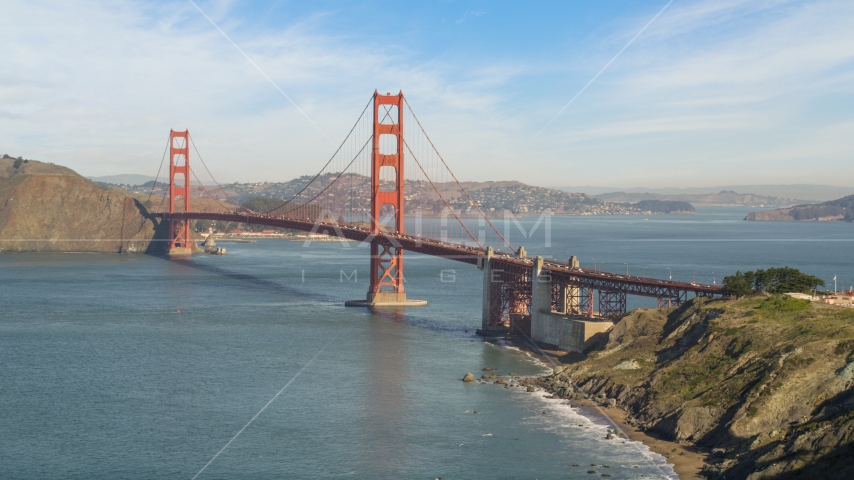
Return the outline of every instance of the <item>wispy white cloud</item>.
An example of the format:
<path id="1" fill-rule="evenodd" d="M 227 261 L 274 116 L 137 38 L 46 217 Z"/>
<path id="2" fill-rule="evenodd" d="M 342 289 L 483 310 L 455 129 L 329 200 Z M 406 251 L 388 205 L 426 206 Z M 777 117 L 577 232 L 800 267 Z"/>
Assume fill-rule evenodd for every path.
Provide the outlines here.
<path id="1" fill-rule="evenodd" d="M 288 94 L 284 92 L 278 84 L 262 69 L 258 65 L 255 61 L 244 52 L 216 23 L 192 0 L 188 0 L 211 25 L 227 39 L 238 51 L 279 93 L 310 123 L 325 137 L 331 141 L 324 131 L 307 115 L 303 109 L 298 106 Z"/>
<path id="2" fill-rule="evenodd" d="M 854 16 L 854 5 L 849 2 L 712 2 L 676 3 L 648 32 L 629 55 L 624 56 L 588 95 L 549 137 L 551 144 L 580 149 L 596 146 L 604 155 L 594 155 L 612 167 L 626 163 L 615 157 L 626 154 L 636 164 L 647 165 L 634 175 L 597 182 L 630 186 L 641 178 L 655 184 L 681 168 L 705 169 L 704 184 L 725 183 L 735 161 L 738 173 L 760 184 L 768 176 L 768 161 L 778 161 L 775 177 L 788 175 L 790 182 L 803 177 L 798 168 L 788 168 L 793 160 L 804 162 L 825 160 L 839 162 L 845 155 L 848 137 L 854 137 L 850 115 L 837 121 L 823 115 L 817 104 L 832 96 L 854 96 L 854 38 L 848 32 Z M 836 164 L 840 171 L 851 174 L 854 169 L 850 161 Z M 838 181 L 826 176 L 823 183 Z"/>
<path id="3" fill-rule="evenodd" d="M 327 27 L 341 12 L 317 11 L 296 17 L 276 28 L 259 28 L 241 13 L 242 4 L 222 0 L 199 5 L 334 141 L 344 136 L 373 89 L 405 92 L 437 144 L 461 178 L 476 180 L 518 179 L 536 184 L 662 185 L 674 181 L 713 184 L 732 183 L 733 164 L 746 183 L 762 183 L 772 162 L 786 167 L 818 159 L 835 170 L 822 183 L 854 173 L 849 138 L 854 138 L 852 112 L 824 115 L 825 106 L 854 99 L 854 38 L 847 32 L 854 18 L 854 3 L 834 1 L 676 1 L 532 146 L 530 138 L 659 8 L 618 19 L 596 31 L 564 58 L 491 52 L 488 57 L 427 55 L 417 45 L 382 41 Z M 0 59 L 0 152 L 68 164 L 86 174 L 143 173 L 156 168 L 169 128 L 190 128 L 217 177 L 239 180 L 285 179 L 314 172 L 329 153 L 329 143 L 187 2 L 151 4 L 128 1 L 78 3 L 7 0 L 0 5 Z M 795 168 L 774 173 L 801 178 Z M 283 15 L 286 3 L 275 7 Z"/>
<path id="4" fill-rule="evenodd" d="M 41 18 L 37 25 L 12 25 L 0 32 L 0 54 L 9 68 L 0 76 L 0 138 L 7 151 L 67 164 L 88 174 L 134 171 L 142 173 L 159 159 L 161 141 L 170 128 L 191 128 L 208 157 L 220 158 L 221 177 L 249 180 L 259 177 L 233 159 L 250 156 L 256 171 L 281 180 L 312 172 L 317 166 L 311 161 L 328 155 L 329 145 L 266 81 L 189 3 L 141 9 L 137 3 L 120 3 L 108 7 L 16 2 L 3 4 L 1 15 L 10 18 Z M 405 88 L 408 93 L 452 110 L 485 108 L 498 102 L 493 94 L 480 92 L 482 85 L 499 83 L 493 71 L 475 72 L 448 80 L 455 67 L 437 62 L 412 64 L 399 49 L 337 40 L 336 35 L 324 35 L 311 26 L 318 16 L 302 19 L 274 33 L 248 31 L 230 16 L 229 1 L 205 6 L 224 31 L 235 30 L 234 41 L 324 129 L 334 138 L 342 137 L 358 113 L 373 90 Z"/>

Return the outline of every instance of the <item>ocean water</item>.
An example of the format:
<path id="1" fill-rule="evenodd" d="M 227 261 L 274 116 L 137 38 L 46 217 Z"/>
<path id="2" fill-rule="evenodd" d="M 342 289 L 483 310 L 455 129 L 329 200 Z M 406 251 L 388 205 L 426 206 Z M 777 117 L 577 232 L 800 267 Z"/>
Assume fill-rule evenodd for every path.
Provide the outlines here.
<path id="1" fill-rule="evenodd" d="M 407 294 L 430 302 L 423 308 L 372 313 L 365 309 L 343 307 L 343 300 L 363 298 L 367 287 L 367 249 L 335 242 L 310 244 L 268 239 L 254 244 L 222 243 L 229 251 L 225 257 L 198 255 L 184 261 L 145 256 L 73 254 L 0 254 L 0 478 L 404 478 L 560 478 L 591 478 L 590 469 L 619 478 L 673 478 L 665 459 L 635 442 L 605 440 L 606 420 L 582 415 L 563 403 L 498 385 L 461 383 L 462 374 L 490 366 L 502 373 L 537 374 L 548 368 L 520 351 L 483 342 L 473 335 L 480 322 L 481 272 L 470 266 L 412 254 L 406 256 Z M 854 279 L 853 225 L 841 223 L 811 224 L 743 222 L 743 209 L 702 209 L 697 216 L 618 217 L 552 217 L 549 243 L 543 225 L 529 235 L 536 218 L 522 219 L 527 238 L 513 225 L 510 242 L 525 245 L 529 252 L 560 259 L 578 254 L 584 268 L 603 261 L 605 270 L 637 273 L 677 279 L 710 282 L 736 270 L 789 265 L 830 280 Z M 646 300 L 633 300 L 635 307 L 650 303 Z"/>

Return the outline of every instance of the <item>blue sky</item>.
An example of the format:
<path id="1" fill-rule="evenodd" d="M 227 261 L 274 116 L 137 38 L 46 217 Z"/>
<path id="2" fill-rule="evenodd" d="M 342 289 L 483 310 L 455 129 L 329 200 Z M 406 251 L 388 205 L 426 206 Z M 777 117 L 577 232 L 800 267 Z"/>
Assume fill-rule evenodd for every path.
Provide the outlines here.
<path id="1" fill-rule="evenodd" d="M 548 122 L 669 2 L 665 1 L 517 2 L 458 1 L 412 2 L 196 1 L 198 5 L 306 115 L 301 114 L 189 1 L 137 2 L 51 2 L 4 0 L 0 10 L 0 152 L 68 165 L 86 175 L 155 174 L 169 128 L 189 128 L 217 178 L 240 181 L 281 181 L 317 171 L 345 134 L 373 91 L 403 91 L 455 172 L 464 180 L 518 180 L 542 186 L 583 185 L 689 187 L 729 184 L 816 183 L 851 186 L 854 168 L 854 1 L 676 0 L 552 123 Z"/>

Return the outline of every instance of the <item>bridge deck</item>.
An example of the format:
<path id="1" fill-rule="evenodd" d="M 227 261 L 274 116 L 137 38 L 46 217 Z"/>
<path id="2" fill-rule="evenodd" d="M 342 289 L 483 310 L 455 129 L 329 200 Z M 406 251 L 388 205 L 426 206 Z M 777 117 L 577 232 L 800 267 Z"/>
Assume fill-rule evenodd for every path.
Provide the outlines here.
<path id="1" fill-rule="evenodd" d="M 360 242 L 374 240 L 410 251 L 475 265 L 485 256 L 485 249 L 450 243 L 419 237 L 390 233 L 380 233 L 375 236 L 367 229 L 340 225 L 333 223 L 322 223 L 262 215 L 249 215 L 234 213 L 175 213 L 162 215 L 167 219 L 184 220 L 209 220 L 260 225 L 333 235 Z M 672 298 L 676 292 L 708 296 L 722 293 L 722 286 L 645 278 L 571 267 L 567 264 L 546 259 L 543 269 L 557 282 L 572 285 L 581 285 L 590 288 L 656 298 Z M 523 258 L 511 253 L 496 252 L 492 258 L 493 268 L 500 269 L 502 264 L 510 266 L 533 266 L 534 259 L 530 257 Z"/>

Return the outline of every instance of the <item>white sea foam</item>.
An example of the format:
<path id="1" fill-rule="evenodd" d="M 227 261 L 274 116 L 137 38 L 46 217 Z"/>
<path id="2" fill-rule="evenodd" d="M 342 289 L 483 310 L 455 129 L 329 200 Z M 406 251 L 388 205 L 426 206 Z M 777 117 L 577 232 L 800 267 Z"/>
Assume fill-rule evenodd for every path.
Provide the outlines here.
<path id="1" fill-rule="evenodd" d="M 554 366 L 545 362 L 536 356 L 528 350 L 524 350 L 503 339 L 498 339 L 496 343 L 501 347 L 505 349 L 515 351 L 524 354 L 528 360 L 544 369 L 544 373 L 551 371 Z"/>
<path id="2" fill-rule="evenodd" d="M 581 409 L 572 406 L 570 401 L 545 398 L 551 394 L 541 390 L 532 393 L 527 392 L 525 388 L 517 385 L 511 385 L 510 389 L 516 399 L 535 414 L 528 418 L 527 424 L 558 435 L 568 444 L 579 444 L 591 449 L 608 452 L 609 463 L 627 465 L 638 465 L 654 472 L 646 474 L 639 473 L 632 478 L 664 478 L 678 480 L 678 476 L 665 457 L 650 450 L 648 446 L 640 442 L 629 439 L 626 434 L 609 440 L 605 439 L 606 435 L 615 429 L 622 430 L 603 413 L 582 413 Z M 502 339 L 497 342 L 503 348 L 525 353 L 530 361 L 544 368 L 544 373 L 550 372 L 553 367 L 527 351 L 519 348 Z M 601 444 L 601 449 L 593 446 L 597 443 Z"/>
<path id="3" fill-rule="evenodd" d="M 651 451 L 648 446 L 640 442 L 631 440 L 624 435 L 607 441 L 604 437 L 612 430 L 618 427 L 605 415 L 585 414 L 578 408 L 571 407 L 568 400 L 547 399 L 548 393 L 541 390 L 530 394 L 521 389 L 513 389 L 521 402 L 536 414 L 528 418 L 528 424 L 559 435 L 570 443 L 580 442 L 590 448 L 597 443 L 601 444 L 601 451 L 608 451 L 609 463 L 635 464 L 655 470 L 655 476 L 639 476 L 635 478 L 665 478 L 678 480 L 678 475 L 674 472 L 672 464 L 668 464 L 666 458 L 659 454 Z M 637 461 L 639 455 L 644 461 Z"/>

